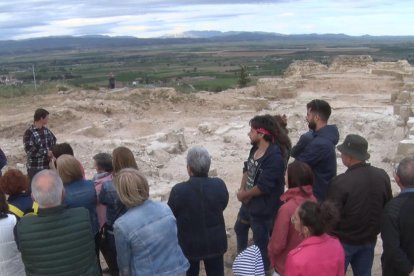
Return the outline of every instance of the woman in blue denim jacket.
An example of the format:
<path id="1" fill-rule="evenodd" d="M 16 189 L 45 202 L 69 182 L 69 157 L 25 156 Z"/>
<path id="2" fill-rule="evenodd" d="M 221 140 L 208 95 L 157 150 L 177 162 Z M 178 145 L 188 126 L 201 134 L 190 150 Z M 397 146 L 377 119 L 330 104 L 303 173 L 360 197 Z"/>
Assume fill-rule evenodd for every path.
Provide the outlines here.
<path id="1" fill-rule="evenodd" d="M 155 202 L 149 199 L 149 187 L 146 178 L 134 169 L 122 169 L 115 177 L 115 185 L 121 201 L 129 208 L 127 212 L 115 221 L 114 230 L 117 251 L 118 253 L 118 264 L 120 272 L 122 276 L 173 276 L 184 275 L 189 267 L 189 264 L 182 251 L 178 243 L 176 222 L 173 214 L 169 207 L 165 203 Z"/>
<path id="2" fill-rule="evenodd" d="M 81 207 L 88 209 L 89 213 L 92 230 L 95 236 L 96 250 L 99 259 L 99 227 L 96 210 L 97 198 L 93 181 L 83 179 L 83 175 L 77 159 L 70 155 L 65 154 L 56 159 L 57 171 L 63 182 L 65 191 L 63 204 L 67 205 L 68 208 Z"/>

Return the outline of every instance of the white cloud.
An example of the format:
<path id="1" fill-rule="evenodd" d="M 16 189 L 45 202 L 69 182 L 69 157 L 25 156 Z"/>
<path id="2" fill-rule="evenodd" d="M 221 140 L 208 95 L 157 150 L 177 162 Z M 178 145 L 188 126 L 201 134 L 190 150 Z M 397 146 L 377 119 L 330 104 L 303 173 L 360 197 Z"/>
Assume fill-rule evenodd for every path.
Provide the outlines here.
<path id="1" fill-rule="evenodd" d="M 411 1 L 399 0 L 394 1 L 388 0 L 321 0 L 317 1 L 301 0 L 290 1 L 286 0 L 267 1 L 225 0 L 143 0 L 138 2 L 130 0 L 113 1 L 109 0 L 91 0 L 87 1 L 71 0 L 64 2 L 53 0 L 17 0 L 13 2 L 0 1 L 0 31 L 0 39 L 17 39 L 42 36 L 95 34 L 124 35 L 143 37 L 153 37 L 171 33 L 175 33 L 192 30 L 251 31 L 262 31 L 295 34 L 312 32 L 321 33 L 344 33 L 352 35 L 370 34 L 375 35 L 414 35 L 412 27 L 414 23 L 414 6 Z"/>

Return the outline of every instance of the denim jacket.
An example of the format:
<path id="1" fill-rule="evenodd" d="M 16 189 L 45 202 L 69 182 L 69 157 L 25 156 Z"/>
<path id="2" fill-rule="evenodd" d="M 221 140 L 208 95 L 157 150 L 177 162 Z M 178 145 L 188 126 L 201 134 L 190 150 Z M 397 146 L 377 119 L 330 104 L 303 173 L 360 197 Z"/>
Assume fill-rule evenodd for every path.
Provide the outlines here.
<path id="1" fill-rule="evenodd" d="M 86 208 L 89 212 L 90 219 L 93 232 L 94 235 L 98 234 L 99 228 L 96 210 L 97 198 L 96 193 L 93 182 L 89 180 L 85 180 L 81 180 L 75 181 L 65 185 L 65 194 L 63 204 L 67 205 L 70 208 L 78 207 L 82 207 Z"/>
<path id="2" fill-rule="evenodd" d="M 143 204 L 129 209 L 126 213 L 116 220 L 114 226 L 114 232 L 116 244 L 118 265 L 120 273 L 124 276 L 169 276 L 184 275 L 189 267 L 189 264 L 182 251 L 178 243 L 176 222 L 173 213 L 165 203 L 155 202 L 147 199 Z"/>
<path id="3" fill-rule="evenodd" d="M 106 219 L 107 219 L 106 223 L 108 226 L 112 226 L 115 220 L 126 212 L 126 208 L 120 200 L 115 188 L 113 184 L 113 180 L 108 180 L 102 184 L 102 187 L 98 198 L 100 203 L 107 207 L 106 212 Z"/>

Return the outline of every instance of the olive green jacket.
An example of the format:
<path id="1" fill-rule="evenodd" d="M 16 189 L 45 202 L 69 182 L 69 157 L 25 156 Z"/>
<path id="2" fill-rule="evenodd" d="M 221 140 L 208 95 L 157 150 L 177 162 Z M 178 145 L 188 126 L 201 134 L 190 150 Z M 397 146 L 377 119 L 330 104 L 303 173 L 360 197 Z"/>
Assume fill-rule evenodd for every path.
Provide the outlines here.
<path id="1" fill-rule="evenodd" d="M 64 205 L 45 209 L 39 208 L 38 215 L 31 215 L 23 217 L 18 223 L 16 227 L 16 242 L 21 253 L 27 276 L 38 276 L 42 275 L 65 276 L 84 275 L 91 276 L 100 275 L 95 248 L 95 244 L 89 217 L 88 210 L 84 208 L 77 208 L 65 209 Z"/>

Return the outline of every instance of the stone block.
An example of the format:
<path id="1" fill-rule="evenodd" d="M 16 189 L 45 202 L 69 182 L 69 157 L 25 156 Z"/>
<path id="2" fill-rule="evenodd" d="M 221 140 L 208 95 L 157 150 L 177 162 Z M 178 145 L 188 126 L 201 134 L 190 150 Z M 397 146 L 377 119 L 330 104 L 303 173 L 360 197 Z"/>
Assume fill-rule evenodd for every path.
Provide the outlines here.
<path id="1" fill-rule="evenodd" d="M 414 155 L 414 139 L 407 139 L 399 142 L 396 155 L 397 155 L 398 159 Z"/>

